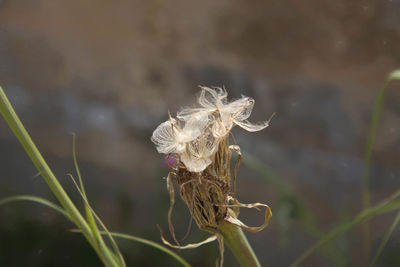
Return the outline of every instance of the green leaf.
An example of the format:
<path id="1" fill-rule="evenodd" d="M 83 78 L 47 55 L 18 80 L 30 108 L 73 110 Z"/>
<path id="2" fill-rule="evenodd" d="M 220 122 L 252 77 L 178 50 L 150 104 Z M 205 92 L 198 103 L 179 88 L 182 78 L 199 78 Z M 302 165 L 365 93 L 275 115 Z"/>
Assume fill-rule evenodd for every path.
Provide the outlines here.
<path id="1" fill-rule="evenodd" d="M 174 252 L 171 250 L 155 242 L 145 239 L 141 238 L 131 235 L 121 233 L 111 232 L 110 233 L 111 235 L 115 237 L 121 238 L 138 242 L 144 244 L 148 245 L 166 253 L 174 258 L 185 267 L 190 267 L 190 264 Z M 102 234 L 107 234 L 103 231 L 101 231 Z"/>
<path id="2" fill-rule="evenodd" d="M 86 216 L 87 221 L 94 235 L 98 241 L 100 246 L 104 248 L 102 248 L 104 251 L 105 244 L 101 244 L 99 243 L 104 243 L 101 236 L 100 236 L 98 228 L 93 216 L 90 206 L 87 204 L 88 202 L 87 196 L 85 190 L 80 170 L 77 159 L 76 152 L 76 136 L 74 132 L 72 135 L 73 136 L 72 143 L 72 151 L 73 161 L 76 173 L 78 177 L 80 187 L 77 187 L 81 189 L 80 190 L 83 200 L 84 198 L 84 205 Z M 71 178 L 74 180 L 72 176 L 71 174 Z"/>
<path id="3" fill-rule="evenodd" d="M 15 111 L 2 88 L 0 86 L 0 112 L 18 140 L 51 190 L 66 212 L 77 227 L 82 230 L 84 236 L 95 250 L 99 257 L 106 266 L 119 266 L 118 262 L 116 262 L 114 258 L 102 252 L 90 227 L 68 195 L 52 171 L 29 135 Z"/>
<path id="4" fill-rule="evenodd" d="M 98 230 L 97 231 L 97 226 L 95 222 L 94 221 L 94 226 L 96 230 L 96 239 L 98 243 L 100 248 L 105 254 L 109 254 L 117 260 L 122 267 L 126 266 L 124 259 L 121 253 L 117 244 L 112 236 L 102 221 L 92 208 L 88 201 L 88 200 L 79 187 L 72 175 L 69 175 L 79 193 L 84 201 L 85 209 L 86 207 L 89 211 L 90 216 L 94 216 L 107 235 L 110 241 L 114 251 L 114 253 L 108 248 Z"/>
<path id="5" fill-rule="evenodd" d="M 400 208 L 400 200 L 395 198 L 397 198 L 400 196 L 400 190 L 398 190 L 387 199 L 376 205 L 368 209 L 361 212 L 357 215 L 350 221 L 342 224 L 335 228 L 329 232 L 323 237 L 314 245 L 303 253 L 302 255 L 297 258 L 291 266 L 298 266 L 302 262 L 309 256 L 323 245 L 330 241 L 334 238 L 339 234 L 349 229 L 355 225 L 368 219 L 374 216 Z"/>
<path id="6" fill-rule="evenodd" d="M 99 231 L 103 235 L 107 235 L 109 234 L 115 237 L 116 237 L 133 241 L 141 243 L 153 247 L 162 251 L 176 259 L 179 262 L 184 266 L 186 267 L 190 267 L 190 264 L 174 252 L 171 250 L 155 242 L 145 239 L 137 237 L 132 235 L 114 232 Z M 73 232 L 81 232 L 78 228 L 77 230 L 73 230 Z"/>
<path id="7" fill-rule="evenodd" d="M 309 210 L 293 192 L 280 176 L 276 173 L 265 163 L 246 151 L 242 151 L 243 156 L 242 161 L 248 168 L 260 174 L 268 183 L 271 186 L 277 191 L 280 198 L 280 203 L 278 213 L 278 224 L 280 218 L 279 216 L 281 211 L 284 211 L 285 207 L 290 209 L 287 213 L 290 213 L 290 218 L 283 218 L 287 224 L 289 219 L 296 220 L 307 234 L 316 239 L 318 239 L 322 237 L 324 233 L 317 225 L 317 220 L 312 210 Z M 335 266 L 339 266 L 343 260 L 344 256 L 340 254 L 334 245 L 327 244 L 329 245 L 322 247 L 321 253 L 332 262 Z M 280 224 L 280 229 L 285 229 Z M 285 235 L 284 231 L 281 235 Z"/>
<path id="8" fill-rule="evenodd" d="M 390 73 L 379 90 L 377 95 L 376 100 L 375 106 L 371 117 L 371 121 L 365 151 L 364 164 L 365 164 L 363 177 L 362 180 L 362 197 L 363 209 L 367 209 L 370 205 L 370 172 L 372 153 L 373 147 L 377 132 L 380 115 L 384 105 L 384 101 L 385 93 L 386 89 L 392 80 L 396 80 L 400 79 L 400 70 L 395 70 Z M 370 224 L 366 223 L 363 225 L 364 241 L 363 245 L 364 249 L 364 255 L 367 256 L 370 254 L 370 232 L 369 225 Z"/>
<path id="9" fill-rule="evenodd" d="M 379 246 L 375 255 L 370 265 L 371 267 L 375 265 L 382 251 L 394 230 L 400 221 L 400 211 L 396 216 L 389 229 L 386 233 L 382 241 Z"/>
<path id="10" fill-rule="evenodd" d="M 63 215 L 68 219 L 72 221 L 69 215 L 59 206 L 43 198 L 31 195 L 15 195 L 17 196 L 12 196 L 0 199 L 0 206 L 3 205 L 14 202 L 25 201 L 38 203 L 48 207 L 58 212 Z M 168 254 L 174 258 L 184 266 L 189 267 L 191 266 L 182 258 L 171 250 L 156 243 L 152 241 L 141 238 L 131 235 L 119 233 L 112 233 L 108 232 L 110 235 L 121 238 L 131 240 L 151 246 L 164 252 Z M 108 233 L 102 230 L 101 234 L 105 235 Z M 80 229 L 79 232 L 83 232 Z"/>
<path id="11" fill-rule="evenodd" d="M 20 201 L 29 201 L 38 203 L 46 206 L 60 213 L 66 217 L 68 219 L 72 221 L 71 218 L 68 213 L 59 206 L 43 198 L 31 195 L 17 195 L 15 196 L 7 197 L 0 200 L 0 206 L 8 203 Z"/>

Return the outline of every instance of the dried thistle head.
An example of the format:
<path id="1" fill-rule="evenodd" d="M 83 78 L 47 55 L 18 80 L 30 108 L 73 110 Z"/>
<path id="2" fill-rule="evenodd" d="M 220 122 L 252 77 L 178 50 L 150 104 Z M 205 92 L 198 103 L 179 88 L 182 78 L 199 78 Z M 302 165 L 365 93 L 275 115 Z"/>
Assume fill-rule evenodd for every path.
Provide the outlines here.
<path id="1" fill-rule="evenodd" d="M 271 118 L 263 122 L 253 124 L 247 120 L 251 113 L 255 101 L 248 97 L 243 96 L 239 99 L 228 103 L 226 89 L 201 87 L 201 91 L 198 100 L 199 107 L 193 108 L 185 108 L 179 111 L 176 119 L 170 116 L 168 120 L 157 127 L 150 139 L 155 143 L 158 152 L 169 155 L 174 155 L 175 163 L 171 168 L 173 170 L 167 178 L 167 183 L 171 198 L 171 204 L 169 214 L 169 219 L 171 233 L 178 246 L 172 245 L 163 238 L 164 243 L 175 247 L 184 248 L 176 240 L 170 216 L 174 202 L 174 191 L 171 177 L 173 177 L 178 185 L 181 198 L 185 201 L 193 217 L 200 229 L 209 231 L 217 235 L 221 248 L 222 238 L 217 228 L 221 222 L 229 222 L 250 231 L 259 231 L 266 227 L 271 213 L 268 206 L 260 203 L 250 204 L 242 204 L 234 198 L 236 189 L 235 184 L 236 171 L 241 159 L 240 146 L 229 146 L 229 135 L 232 128 L 236 125 L 250 132 L 258 131 L 267 127 Z M 248 227 L 237 219 L 238 207 L 244 207 L 251 208 L 263 205 L 266 209 L 265 223 L 259 227 Z M 231 150 L 236 151 L 239 155 L 239 159 L 236 165 L 233 180 L 230 172 Z M 236 207 L 235 211 L 230 208 Z"/>

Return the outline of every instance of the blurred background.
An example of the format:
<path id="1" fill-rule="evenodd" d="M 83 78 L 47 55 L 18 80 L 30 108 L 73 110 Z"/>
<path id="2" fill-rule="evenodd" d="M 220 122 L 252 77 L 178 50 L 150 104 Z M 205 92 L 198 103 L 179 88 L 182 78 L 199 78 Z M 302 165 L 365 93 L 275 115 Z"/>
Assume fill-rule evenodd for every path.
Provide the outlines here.
<path id="1" fill-rule="evenodd" d="M 226 86 L 231 100 L 246 94 L 256 100 L 251 122 L 263 121 L 276 111 L 270 127 L 261 132 L 249 133 L 237 127 L 233 133 L 244 154 L 238 180 L 238 199 L 245 203 L 260 202 L 269 204 L 274 214 L 269 227 L 260 233 L 247 233 L 248 238 L 263 265 L 287 266 L 327 231 L 350 219 L 362 209 L 362 181 L 365 146 L 371 115 L 378 90 L 388 73 L 400 65 L 400 1 L 330 0 L 297 1 L 293 0 L 267 1 L 222 0 L 216 1 L 159 0 L 121 1 L 0 0 L 0 82 L 37 145 L 59 179 L 78 204 L 81 200 L 66 173 L 74 173 L 72 154 L 72 132 L 76 133 L 78 159 L 92 206 L 111 230 L 131 234 L 161 243 L 156 223 L 166 230 L 169 199 L 164 178 L 168 172 L 162 155 L 157 153 L 150 139 L 153 130 L 166 119 L 168 109 L 173 115 L 180 107 L 193 105 L 200 86 Z M 0 206 L 0 260 L 3 266 L 102 266 L 95 254 L 79 234 L 68 232 L 73 226 L 60 215 L 37 204 L 21 202 Z M 373 153 L 371 179 L 371 203 L 375 204 L 400 187 L 400 83 L 393 82 L 388 90 Z M 0 118 L 0 198 L 18 194 L 32 194 L 56 201 L 4 121 Z M 362 229 L 359 225 L 344 233 L 307 259 L 303 266 L 364 266 Z M 162 252 L 138 243 L 120 241 L 128 266 L 178 266 L 177 262 Z M 177 252 L 195 266 L 215 266 L 219 246 L 215 243 L 196 249 Z M 397 228 L 378 261 L 378 266 L 400 266 L 400 232 Z M 393 212 L 370 220 L 373 254 L 395 216 Z M 178 237 L 183 237 L 190 221 L 189 211 L 179 200 L 173 216 Z M 260 225 L 263 220 L 262 212 L 242 211 L 240 218 L 249 225 Z M 209 235 L 194 227 L 185 242 L 198 242 Z M 238 266 L 231 252 L 225 251 L 225 266 Z"/>

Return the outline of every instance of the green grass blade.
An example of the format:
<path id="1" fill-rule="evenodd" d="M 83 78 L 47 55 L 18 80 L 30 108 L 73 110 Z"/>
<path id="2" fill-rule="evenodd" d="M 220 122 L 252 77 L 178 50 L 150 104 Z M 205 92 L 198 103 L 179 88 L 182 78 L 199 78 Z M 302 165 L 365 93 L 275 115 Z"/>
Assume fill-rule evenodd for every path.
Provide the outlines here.
<path id="1" fill-rule="evenodd" d="M 85 237 L 94 249 L 103 263 L 107 266 L 118 266 L 114 259 L 106 255 L 102 254 L 96 242 L 96 239 L 87 223 L 81 214 L 67 194 L 35 145 L 9 101 L 3 89 L 0 86 L 0 112 L 24 149 L 47 184 L 64 209 L 69 215 L 71 219 L 82 232 Z"/>
<path id="2" fill-rule="evenodd" d="M 190 264 L 181 257 L 171 250 L 155 242 L 145 239 L 137 237 L 132 235 L 124 234 L 120 233 L 110 232 L 112 236 L 125 239 L 135 241 L 140 243 L 145 244 L 160 250 L 166 253 L 174 258 L 185 267 L 190 267 Z M 101 234 L 106 234 L 103 230 Z"/>
<path id="3" fill-rule="evenodd" d="M 114 232 L 99 231 L 103 235 L 109 235 L 109 234 L 115 237 L 129 240 L 141 243 L 152 247 L 158 249 L 171 256 L 184 266 L 186 267 L 190 267 L 190 264 L 185 260 L 177 254 L 171 250 L 155 242 L 142 238 L 137 237 L 132 235 Z M 80 233 L 81 231 L 77 229 L 73 229 L 72 232 L 76 232 Z"/>
<path id="4" fill-rule="evenodd" d="M 252 170 L 258 173 L 277 191 L 280 198 L 285 201 L 289 201 L 289 205 L 291 206 L 295 205 L 296 213 L 299 213 L 299 216 L 295 218 L 305 232 L 313 238 L 318 239 L 322 237 L 324 233 L 323 231 L 319 229 L 314 213 L 305 206 L 301 201 L 292 191 L 288 185 L 286 185 L 283 179 L 263 162 L 256 157 L 246 151 L 242 151 L 243 156 L 242 159 L 243 164 Z M 320 251 L 322 255 L 331 261 L 336 266 L 340 266 L 343 261 L 344 256 L 340 254 L 333 244 L 323 247 Z"/>
<path id="5" fill-rule="evenodd" d="M 0 200 L 0 206 L 3 205 L 13 202 L 22 201 L 29 201 L 38 203 L 46 206 L 60 213 L 70 220 L 72 221 L 68 213 L 64 211 L 61 207 L 43 198 L 31 195 L 15 195 L 17 196 L 12 196 L 1 199 Z"/>
<path id="6" fill-rule="evenodd" d="M 375 265 L 382 251 L 394 230 L 400 221 L 400 211 L 396 216 L 388 231 L 386 233 L 382 241 L 379 246 L 375 255 L 370 265 L 371 267 Z"/>
<path id="7" fill-rule="evenodd" d="M 284 183 L 280 177 L 268 167 L 265 163 L 260 161 L 256 157 L 245 151 L 242 151 L 243 156 L 242 159 L 243 164 L 247 166 L 251 169 L 261 174 L 270 184 L 274 186 L 275 190 L 277 190 L 279 194 L 284 195 L 285 195 L 289 194 L 290 190 Z M 233 156 L 236 157 L 238 156 Z"/>
<path id="8" fill-rule="evenodd" d="M 190 264 L 185 260 L 177 254 L 171 250 L 155 242 L 142 238 L 137 237 L 132 235 L 114 232 L 99 231 L 103 235 L 109 235 L 109 234 L 115 237 L 129 240 L 141 243 L 152 247 L 158 249 L 171 256 L 184 266 L 186 267 L 190 267 Z M 75 229 L 71 231 L 81 233 L 80 229 Z"/>
<path id="9" fill-rule="evenodd" d="M 72 221 L 68 213 L 64 211 L 61 207 L 43 198 L 31 195 L 18 195 L 14 196 L 8 197 L 1 199 L 0 200 L 0 206 L 3 205 L 14 202 L 21 201 L 29 201 L 41 204 L 50 208 L 58 212 L 63 215 L 68 219 Z M 136 239 L 141 239 L 139 238 L 138 238 Z M 152 242 L 150 241 L 149 241 L 147 242 Z"/>
<path id="10" fill-rule="evenodd" d="M 86 193 L 84 187 L 82 178 L 80 170 L 77 159 L 76 152 L 76 134 L 74 133 L 72 133 L 72 138 L 73 136 L 72 143 L 72 148 L 73 160 L 74 166 L 78 177 L 81 193 L 82 191 L 83 197 L 84 195 L 86 199 Z"/>
<path id="11" fill-rule="evenodd" d="M 376 100 L 374 109 L 372 113 L 371 121 L 365 151 L 364 164 L 365 164 L 363 176 L 362 181 L 362 198 L 363 208 L 365 209 L 369 208 L 370 204 L 370 175 L 371 159 L 373 147 L 376 136 L 380 115 L 384 104 L 385 91 L 391 81 L 400 79 L 400 70 L 395 70 L 389 74 L 387 78 L 382 85 L 378 92 Z M 364 250 L 364 254 L 367 258 L 370 253 L 370 228 L 368 222 L 363 224 L 364 242 L 363 246 Z"/>
<path id="12" fill-rule="evenodd" d="M 101 235 L 97 237 L 97 242 L 98 240 L 101 249 L 106 253 L 111 253 L 119 262 L 122 266 L 126 266 L 124 259 L 122 255 L 116 242 L 110 233 L 105 225 L 99 217 L 95 212 L 89 203 L 87 198 L 86 197 L 81 191 L 78 184 L 76 182 L 72 175 L 69 175 L 73 182 L 76 188 L 81 195 L 84 201 L 85 205 L 90 211 L 91 215 L 95 218 L 102 228 L 107 235 L 110 241 L 112 246 L 115 253 L 115 255 L 112 253 L 106 245 Z M 99 233 L 99 231 L 96 232 Z M 97 225 L 96 228 L 97 230 Z"/>
<path id="13" fill-rule="evenodd" d="M 14 202 L 23 201 L 28 201 L 37 203 L 48 207 L 58 212 L 63 215 L 70 220 L 71 220 L 70 216 L 59 206 L 43 198 L 31 195 L 15 195 L 17 196 L 12 196 L 0 199 L 0 206 L 10 203 Z M 159 244 L 152 241 L 141 238 L 131 235 L 119 233 L 110 233 L 112 236 L 130 240 L 145 244 L 160 250 L 166 253 L 174 258 L 184 266 L 186 267 L 190 267 L 189 263 L 188 263 L 181 257 L 171 250 Z M 100 231 L 102 235 L 108 234 L 104 231 Z"/>
<path id="14" fill-rule="evenodd" d="M 84 201 L 84 205 L 86 216 L 87 221 L 93 233 L 96 237 L 98 243 L 100 247 L 104 253 L 109 253 L 114 256 L 118 262 L 123 266 L 126 266 L 124 259 L 115 241 L 114 241 L 110 235 L 110 239 L 114 249 L 115 255 L 110 251 L 99 232 L 96 222 L 94 218 L 94 212 L 89 203 L 84 186 L 82 177 L 78 163 L 77 159 L 76 150 L 76 136 L 73 132 L 73 143 L 72 148 L 73 160 L 76 173 L 78 177 L 79 183 L 79 187 L 75 182 L 72 176 L 71 177 L 75 184 Z M 103 223 L 102 224 L 105 231 L 107 231 Z"/>
<path id="15" fill-rule="evenodd" d="M 370 218 L 374 216 L 400 208 L 400 200 L 395 198 L 397 198 L 400 196 L 400 190 L 398 190 L 387 199 L 376 205 L 368 209 L 361 212 L 355 216 L 353 220 L 340 225 L 332 230 L 323 237 L 314 245 L 297 258 L 291 266 L 297 266 L 320 247 L 330 241 L 334 238 L 339 234 L 349 229 L 355 225 Z"/>
<path id="16" fill-rule="evenodd" d="M 88 202 L 87 197 L 82 178 L 80 170 L 77 159 L 76 150 L 76 136 L 73 132 L 72 137 L 73 135 L 72 146 L 73 161 L 76 173 L 79 181 L 80 189 L 82 196 L 87 201 L 84 201 L 84 204 L 86 216 L 87 221 L 93 233 L 97 238 L 97 239 L 101 238 L 99 235 L 99 231 L 90 208 L 86 203 Z"/>

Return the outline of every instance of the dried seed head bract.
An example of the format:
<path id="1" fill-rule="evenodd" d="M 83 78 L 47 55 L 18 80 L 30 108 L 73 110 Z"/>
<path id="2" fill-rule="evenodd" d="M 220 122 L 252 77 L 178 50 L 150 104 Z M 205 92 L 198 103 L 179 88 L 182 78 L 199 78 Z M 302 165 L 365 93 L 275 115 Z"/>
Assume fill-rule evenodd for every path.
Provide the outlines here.
<path id="1" fill-rule="evenodd" d="M 213 88 L 201 87 L 201 92 L 198 99 L 199 108 L 185 108 L 179 111 L 175 119 L 169 114 L 169 119 L 157 127 L 151 138 L 159 153 L 167 154 L 169 158 L 168 162 L 174 162 L 168 166 L 172 169 L 167 178 L 167 188 L 170 194 L 170 208 L 168 214 L 169 229 L 173 238 L 177 245 L 172 245 L 161 235 L 163 242 L 168 245 L 177 248 L 193 248 L 218 239 L 220 246 L 221 259 L 220 266 L 223 261 L 223 238 L 217 227 L 222 222 L 228 222 L 249 231 L 255 232 L 260 231 L 268 225 L 268 221 L 272 214 L 270 209 L 267 205 L 259 203 L 247 204 L 240 203 L 235 197 L 236 190 L 235 183 L 236 174 L 241 158 L 240 147 L 236 145 L 229 146 L 229 135 L 232 128 L 236 125 L 250 132 L 258 131 L 268 127 L 271 118 L 266 121 L 255 124 L 251 123 L 247 120 L 251 113 L 254 103 L 253 99 L 243 96 L 239 99 L 228 103 L 226 90 L 221 88 Z M 190 212 L 200 229 L 208 231 L 215 235 L 200 243 L 181 246 L 176 238 L 171 220 L 172 209 L 175 202 L 173 179 L 178 183 L 180 195 L 189 208 Z M 265 223 L 258 227 L 248 227 L 237 218 L 240 207 L 255 208 L 260 206 L 265 207 Z M 230 171 L 231 149 L 239 154 L 232 180 Z"/>

